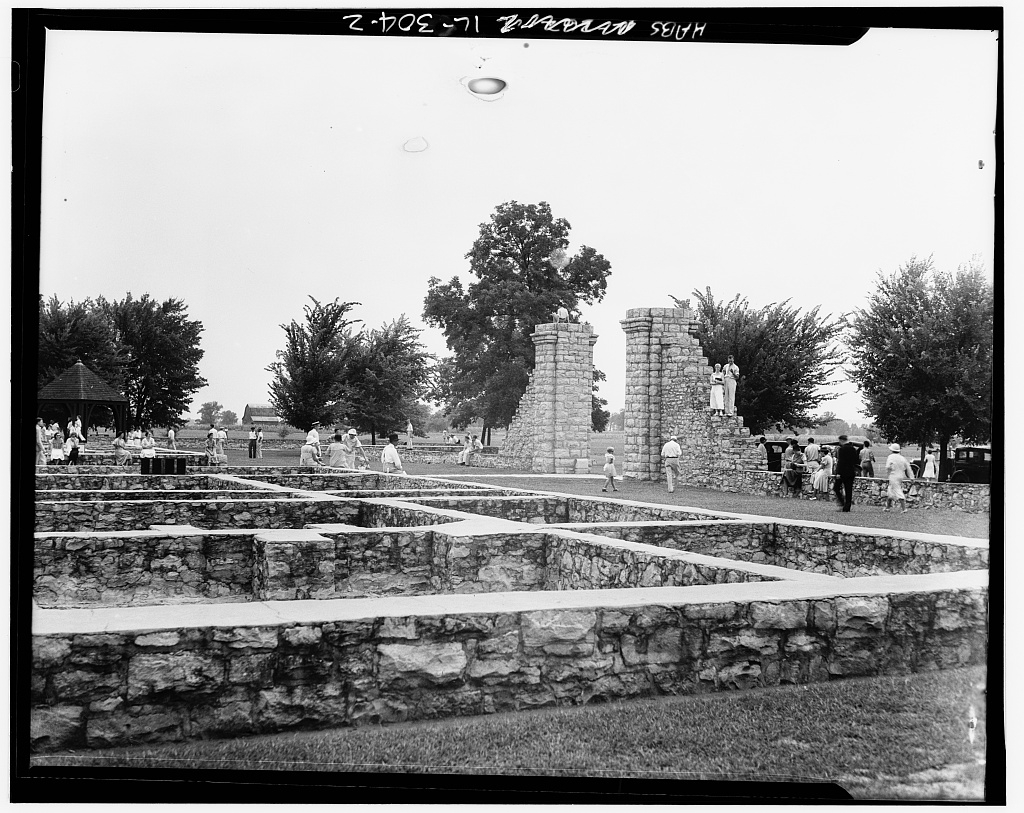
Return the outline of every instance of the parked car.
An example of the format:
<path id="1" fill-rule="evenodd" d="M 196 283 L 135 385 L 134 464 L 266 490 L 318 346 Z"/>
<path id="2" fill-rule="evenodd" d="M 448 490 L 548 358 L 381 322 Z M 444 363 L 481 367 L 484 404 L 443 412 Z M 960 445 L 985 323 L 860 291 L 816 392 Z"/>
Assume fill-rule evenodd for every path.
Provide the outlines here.
<path id="1" fill-rule="evenodd" d="M 987 446 L 961 446 L 955 450 L 953 462 L 953 471 L 950 479 L 954 482 L 989 484 L 991 480 L 992 449 Z"/>

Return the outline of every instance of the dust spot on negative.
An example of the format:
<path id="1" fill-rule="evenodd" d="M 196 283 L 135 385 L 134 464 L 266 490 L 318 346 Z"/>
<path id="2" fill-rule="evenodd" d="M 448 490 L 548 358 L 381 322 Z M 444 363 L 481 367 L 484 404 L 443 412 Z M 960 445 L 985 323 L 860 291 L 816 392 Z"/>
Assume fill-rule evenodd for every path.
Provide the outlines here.
<path id="1" fill-rule="evenodd" d="M 480 77 L 470 80 L 467 84 L 468 89 L 475 94 L 482 96 L 493 96 L 498 94 L 505 90 L 507 84 L 504 80 L 494 77 Z"/>
<path id="2" fill-rule="evenodd" d="M 403 150 L 407 152 L 422 152 L 428 149 L 429 145 L 425 138 L 421 137 L 416 137 L 406 141 L 403 145 Z"/>

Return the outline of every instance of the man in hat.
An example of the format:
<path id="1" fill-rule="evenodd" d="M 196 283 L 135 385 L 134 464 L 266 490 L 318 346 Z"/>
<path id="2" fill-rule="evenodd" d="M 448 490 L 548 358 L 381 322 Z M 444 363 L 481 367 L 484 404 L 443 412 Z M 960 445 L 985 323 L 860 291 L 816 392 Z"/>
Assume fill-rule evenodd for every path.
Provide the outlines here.
<path id="1" fill-rule="evenodd" d="M 320 438 L 318 430 L 321 424 L 318 420 L 314 420 L 305 440 L 305 445 L 311 445 L 315 447 L 317 451 L 318 460 L 321 455 Z"/>
<path id="2" fill-rule="evenodd" d="M 840 446 L 837 451 L 836 477 L 834 487 L 835 496 L 841 507 L 841 512 L 851 512 L 853 484 L 859 465 L 859 454 L 857 448 L 850 444 L 847 435 L 839 435 Z"/>
<path id="3" fill-rule="evenodd" d="M 664 445 L 661 452 L 661 456 L 665 466 L 668 492 L 670 493 L 674 492 L 675 479 L 680 476 L 679 461 L 681 454 L 681 449 L 677 441 L 677 437 L 673 435 Z"/>

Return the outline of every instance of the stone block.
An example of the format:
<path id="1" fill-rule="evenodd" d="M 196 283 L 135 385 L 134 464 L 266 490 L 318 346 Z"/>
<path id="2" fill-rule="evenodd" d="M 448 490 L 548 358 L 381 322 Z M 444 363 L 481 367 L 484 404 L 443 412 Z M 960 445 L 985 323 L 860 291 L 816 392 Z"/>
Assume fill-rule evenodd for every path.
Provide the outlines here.
<path id="1" fill-rule="evenodd" d="M 528 649 L 539 649 L 549 654 L 560 655 L 583 655 L 592 653 L 595 644 L 594 635 L 597 620 L 596 612 L 587 610 L 547 610 L 523 613 L 522 618 L 523 645 Z"/>
<path id="2" fill-rule="evenodd" d="M 447 684 L 455 682 L 461 682 L 463 673 L 468 661 L 462 645 L 456 642 L 414 645 L 400 644 L 383 644 L 376 646 L 379 657 L 379 673 L 381 685 L 386 685 L 398 680 L 424 680 L 433 684 Z"/>
<path id="3" fill-rule="evenodd" d="M 58 705 L 56 706 L 34 706 L 31 711 L 30 720 L 30 740 L 32 749 L 36 751 L 58 750 L 74 746 L 84 739 L 84 727 L 83 708 L 79 706 Z"/>
<path id="4" fill-rule="evenodd" d="M 225 664 L 216 659 L 193 652 L 178 652 L 174 653 L 151 653 L 136 654 L 128 663 L 128 675 L 127 698 L 129 702 L 139 698 L 172 690 L 176 693 L 183 692 L 202 692 L 213 691 L 223 684 L 225 676 Z"/>
<path id="5" fill-rule="evenodd" d="M 806 626 L 808 609 L 806 601 L 773 603 L 757 602 L 751 603 L 751 619 L 755 629 L 798 629 Z"/>

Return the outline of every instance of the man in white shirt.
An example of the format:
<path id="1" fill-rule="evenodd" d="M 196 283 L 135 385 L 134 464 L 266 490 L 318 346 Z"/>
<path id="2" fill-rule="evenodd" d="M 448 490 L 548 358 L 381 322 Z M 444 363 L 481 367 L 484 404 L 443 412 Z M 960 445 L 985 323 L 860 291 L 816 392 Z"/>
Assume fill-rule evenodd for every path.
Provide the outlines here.
<path id="1" fill-rule="evenodd" d="M 388 443 L 384 448 L 381 454 L 381 461 L 384 473 L 388 474 L 392 473 L 405 474 L 400 457 L 396 448 L 396 444 L 399 439 L 397 433 L 391 433 L 388 438 Z"/>
<path id="2" fill-rule="evenodd" d="M 675 479 L 680 476 L 679 463 L 679 458 L 681 455 L 681 449 L 678 443 L 676 436 L 671 436 L 668 442 L 664 444 L 661 453 L 662 460 L 665 466 L 668 491 L 670 493 L 674 492 Z"/>
<path id="3" fill-rule="evenodd" d="M 812 472 L 820 467 L 820 448 L 815 442 L 813 437 L 810 437 L 804 450 L 805 460 L 808 471 Z"/>
<path id="4" fill-rule="evenodd" d="M 174 428 L 170 427 L 167 433 L 168 445 L 171 450 L 176 450 L 176 441 L 175 443 L 176 434 Z"/>
<path id="5" fill-rule="evenodd" d="M 734 357 L 729 355 L 723 371 L 725 382 L 725 415 L 732 416 L 735 412 L 735 399 L 736 387 L 740 372 L 739 368 L 734 362 Z"/>

